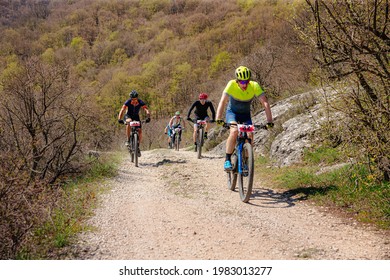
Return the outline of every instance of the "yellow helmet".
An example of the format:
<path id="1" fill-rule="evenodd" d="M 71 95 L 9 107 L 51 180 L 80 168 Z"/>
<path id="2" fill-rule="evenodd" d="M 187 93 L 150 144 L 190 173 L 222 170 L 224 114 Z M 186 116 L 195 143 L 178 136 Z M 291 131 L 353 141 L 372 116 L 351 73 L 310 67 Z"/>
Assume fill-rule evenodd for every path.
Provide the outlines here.
<path id="1" fill-rule="evenodd" d="M 248 68 L 244 66 L 239 66 L 235 71 L 236 78 L 239 80 L 249 80 L 251 76 L 251 72 Z"/>

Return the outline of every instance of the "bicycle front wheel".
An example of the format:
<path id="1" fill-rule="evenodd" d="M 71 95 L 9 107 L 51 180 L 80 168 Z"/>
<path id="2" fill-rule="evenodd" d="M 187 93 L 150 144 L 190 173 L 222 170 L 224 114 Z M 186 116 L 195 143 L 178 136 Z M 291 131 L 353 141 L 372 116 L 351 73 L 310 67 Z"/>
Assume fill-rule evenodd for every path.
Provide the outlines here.
<path id="1" fill-rule="evenodd" d="M 134 155 L 133 148 L 132 144 L 133 146 L 133 141 L 131 137 L 130 137 L 128 141 L 129 143 L 127 147 L 130 155 L 130 158 L 131 162 L 134 162 Z"/>
<path id="2" fill-rule="evenodd" d="M 242 167 L 241 165 L 242 172 L 238 174 L 238 186 L 241 200 L 246 203 L 248 202 L 252 193 L 253 180 L 254 176 L 254 164 L 253 151 L 252 147 L 250 143 L 245 143 L 242 150 L 241 154 L 242 158 Z"/>
<path id="3" fill-rule="evenodd" d="M 176 151 L 180 151 L 179 150 L 180 141 L 179 143 L 179 137 L 178 135 L 175 139 L 175 147 Z"/>
<path id="4" fill-rule="evenodd" d="M 175 148 L 174 147 L 174 136 L 173 134 L 170 138 L 169 147 L 171 149 Z"/>
<path id="5" fill-rule="evenodd" d="M 135 133 L 133 137 L 133 144 L 134 150 L 133 148 L 134 162 L 135 166 L 138 167 L 138 148 L 139 150 L 138 143 L 139 145 L 138 140 L 138 134 Z"/>
<path id="6" fill-rule="evenodd" d="M 201 129 L 198 131 L 197 146 L 197 158 L 200 159 L 201 157 L 203 141 L 204 134 L 203 129 Z"/>

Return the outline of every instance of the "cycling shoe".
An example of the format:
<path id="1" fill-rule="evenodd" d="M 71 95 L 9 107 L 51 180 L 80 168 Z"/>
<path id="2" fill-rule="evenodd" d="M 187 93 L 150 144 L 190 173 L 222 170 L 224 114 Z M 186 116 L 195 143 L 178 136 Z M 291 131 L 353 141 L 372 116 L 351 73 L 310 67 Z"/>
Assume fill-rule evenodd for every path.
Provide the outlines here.
<path id="1" fill-rule="evenodd" d="M 224 164 L 224 170 L 227 171 L 232 171 L 232 166 L 231 161 L 227 160 L 226 160 Z"/>

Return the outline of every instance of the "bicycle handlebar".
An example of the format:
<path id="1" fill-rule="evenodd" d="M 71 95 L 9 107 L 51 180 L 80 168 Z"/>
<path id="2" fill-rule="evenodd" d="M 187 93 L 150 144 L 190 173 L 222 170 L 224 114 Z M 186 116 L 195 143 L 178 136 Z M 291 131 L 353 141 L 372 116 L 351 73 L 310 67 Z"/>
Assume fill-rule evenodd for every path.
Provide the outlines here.
<path id="1" fill-rule="evenodd" d="M 142 124 L 147 123 L 146 120 L 141 120 L 143 121 L 139 121 L 141 125 Z M 129 122 L 124 121 L 123 123 L 124 125 L 128 125 L 131 123 Z M 133 122 L 132 120 L 131 122 Z"/>
<path id="2" fill-rule="evenodd" d="M 260 129 L 268 130 L 268 127 L 266 125 L 262 124 L 258 125 L 253 125 L 255 128 Z M 228 129 L 229 128 L 232 126 L 237 126 L 237 123 L 225 123 L 224 122 L 223 127 Z"/>
<path id="3" fill-rule="evenodd" d="M 197 124 L 193 119 L 189 118 L 187 120 L 195 124 Z M 216 121 L 214 120 L 209 120 L 210 123 L 214 123 Z"/>

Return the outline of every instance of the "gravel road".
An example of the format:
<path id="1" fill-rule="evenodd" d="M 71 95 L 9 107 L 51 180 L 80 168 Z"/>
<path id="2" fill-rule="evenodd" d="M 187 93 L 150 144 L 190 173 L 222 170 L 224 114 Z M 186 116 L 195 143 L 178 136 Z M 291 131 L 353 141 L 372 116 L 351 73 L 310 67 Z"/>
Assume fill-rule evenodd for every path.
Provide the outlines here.
<path id="1" fill-rule="evenodd" d="M 388 233 L 369 228 L 345 218 L 336 216 L 326 209 L 284 195 L 280 192 L 268 188 L 256 178 L 252 197 L 248 204 L 240 202 L 239 193 L 228 190 L 226 184 L 226 175 L 223 171 L 223 158 L 213 154 L 205 154 L 202 159 L 198 159 L 193 151 L 177 151 L 164 149 L 143 152 L 139 162 L 139 167 L 135 168 L 127 159 L 122 166 L 117 177 L 108 182 L 110 190 L 101 196 L 101 204 L 96 210 L 96 215 L 88 221 L 95 229 L 81 235 L 78 243 L 79 259 L 140 260 L 199 260 L 258 259 L 281 260 L 308 259 L 335 260 L 342 259 L 379 260 L 390 259 L 390 239 Z"/>

